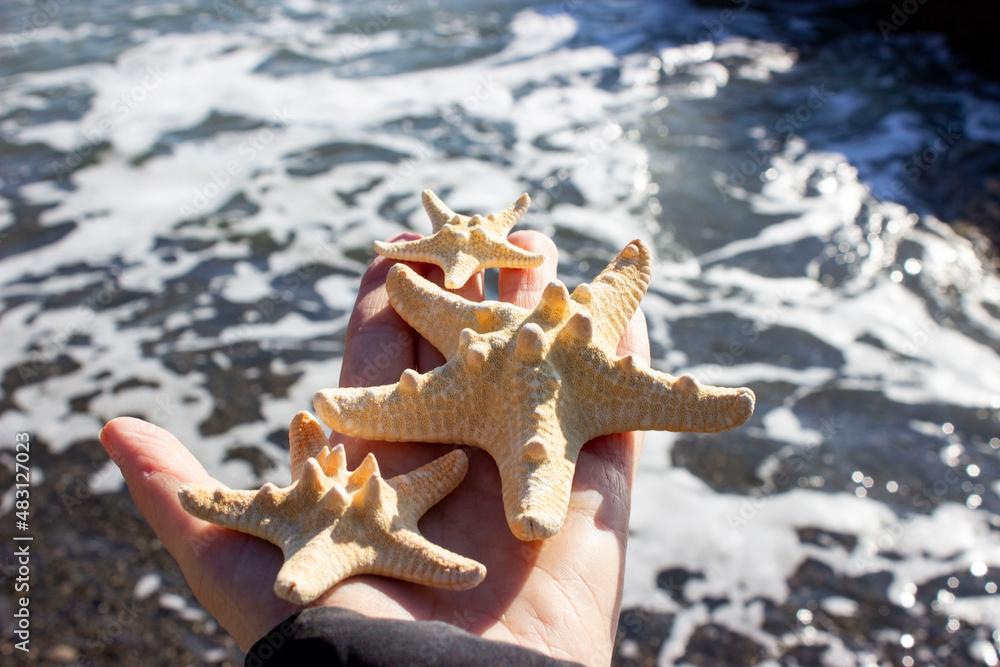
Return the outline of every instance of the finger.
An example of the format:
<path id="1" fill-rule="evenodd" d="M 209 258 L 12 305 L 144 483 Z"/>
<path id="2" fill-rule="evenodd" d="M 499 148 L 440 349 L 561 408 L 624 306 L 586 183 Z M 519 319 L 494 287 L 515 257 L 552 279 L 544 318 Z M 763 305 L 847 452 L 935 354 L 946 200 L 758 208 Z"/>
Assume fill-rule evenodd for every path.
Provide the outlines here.
<path id="1" fill-rule="evenodd" d="M 531 252 L 543 254 L 546 260 L 540 267 L 529 269 L 504 269 L 500 270 L 499 287 L 500 300 L 530 309 L 537 304 L 544 289 L 549 283 L 556 279 L 558 263 L 558 251 L 554 243 L 546 236 L 538 232 L 527 230 L 513 233 L 507 238 L 511 243 Z"/>
<path id="2" fill-rule="evenodd" d="M 415 367 L 420 373 L 425 373 L 443 364 L 445 360 L 442 354 L 421 336 L 417 336 L 416 342 Z M 450 291 L 470 301 L 481 302 L 484 298 L 484 279 L 483 272 L 479 272 L 469 279 L 465 285 L 459 289 Z M 444 273 L 439 267 L 427 264 L 421 264 L 418 273 L 443 289 L 444 281 Z"/>
<path id="3" fill-rule="evenodd" d="M 389 269 L 398 262 L 378 255 L 372 262 L 362 279 L 358 297 L 351 315 L 347 329 L 340 381 L 341 387 L 354 387 L 375 386 L 395 382 L 405 369 L 413 367 L 415 360 L 415 333 L 396 313 L 390 305 L 385 287 L 385 282 Z M 420 236 L 410 233 L 405 233 L 395 237 L 391 241 L 414 240 Z"/>
<path id="4" fill-rule="evenodd" d="M 647 321 L 642 309 L 638 308 L 632 318 L 618 345 L 617 352 L 619 356 L 626 356 L 630 354 L 638 355 L 648 366 L 651 360 Z"/>

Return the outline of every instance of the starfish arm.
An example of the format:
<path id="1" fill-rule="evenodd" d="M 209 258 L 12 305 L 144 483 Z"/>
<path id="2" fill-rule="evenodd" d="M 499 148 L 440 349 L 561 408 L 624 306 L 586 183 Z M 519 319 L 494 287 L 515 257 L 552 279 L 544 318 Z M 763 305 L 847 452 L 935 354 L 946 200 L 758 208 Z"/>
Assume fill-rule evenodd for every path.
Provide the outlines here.
<path id="1" fill-rule="evenodd" d="M 184 485 L 178 491 L 178 496 L 182 506 L 189 514 L 201 519 L 227 528 L 259 537 L 273 543 L 277 543 L 278 536 L 261 505 L 258 491 L 235 490 L 222 488 L 210 489 L 193 485 Z M 268 485 L 277 493 L 282 493 L 273 485 Z"/>
<path id="2" fill-rule="evenodd" d="M 337 583 L 368 568 L 375 559 L 374 548 L 357 548 L 355 543 L 336 543 L 328 530 L 324 530 L 301 545 L 290 545 L 283 548 L 286 559 L 275 580 L 274 591 L 277 596 L 298 605 L 310 604 Z"/>
<path id="3" fill-rule="evenodd" d="M 366 571 L 375 574 L 451 590 L 467 590 L 480 584 L 486 575 L 486 568 L 481 563 L 452 552 L 427 540 L 414 528 L 395 529 L 387 536 L 387 540 L 374 562 Z"/>
<path id="4" fill-rule="evenodd" d="M 550 436 L 546 438 L 535 437 L 513 449 L 510 456 L 497 458 L 506 517 L 512 533 L 519 539 L 526 541 L 545 539 L 554 535 L 559 531 L 565 521 L 579 447 L 570 447 L 562 438 Z"/>
<path id="5" fill-rule="evenodd" d="M 503 242 L 490 241 L 488 252 L 484 254 L 481 264 L 482 268 L 534 268 L 540 266 L 544 263 L 544 255 L 527 251 L 504 240 Z"/>
<path id="6" fill-rule="evenodd" d="M 531 203 L 530 197 L 527 193 L 523 193 L 511 206 L 501 212 L 493 213 L 483 218 L 481 224 L 485 227 L 489 228 L 494 234 L 505 239 L 509 232 L 526 213 Z"/>
<path id="7" fill-rule="evenodd" d="M 515 306 L 498 302 L 475 303 L 448 292 L 422 277 L 405 265 L 396 265 L 390 270 L 386 284 L 390 303 L 398 314 L 423 337 L 448 358 L 457 350 L 459 341 L 459 333 L 466 328 L 482 333 L 496 330 L 526 316 L 527 312 Z"/>
<path id="8" fill-rule="evenodd" d="M 374 241 L 374 250 L 380 255 L 393 259 L 405 261 L 413 261 L 440 265 L 442 254 L 440 236 L 430 236 L 411 241 L 388 242 Z"/>
<path id="9" fill-rule="evenodd" d="M 294 416 L 289 429 L 289 450 L 292 480 L 296 480 L 301 477 L 306 459 L 317 457 L 324 447 L 329 446 L 329 441 L 318 421 L 308 411 L 301 411 Z"/>
<path id="10" fill-rule="evenodd" d="M 421 375 L 410 369 L 404 372 L 398 383 L 379 387 L 326 389 L 317 391 L 312 402 L 319 417 L 336 432 L 362 438 L 398 442 L 430 442 L 464 444 L 476 440 L 481 425 L 475 415 L 463 409 L 469 397 L 477 395 L 479 387 L 456 369 L 457 360 L 453 360 L 427 374 Z"/>
<path id="11" fill-rule="evenodd" d="M 457 214 L 441 201 L 434 192 L 428 189 L 423 191 L 421 196 L 423 206 L 431 222 L 432 226 L 433 232 L 437 232 Z"/>
<path id="12" fill-rule="evenodd" d="M 462 450 L 455 450 L 408 473 L 394 477 L 386 482 L 397 492 L 399 513 L 414 526 L 421 516 L 455 489 L 465 476 L 468 468 L 468 458 Z"/>
<path id="13" fill-rule="evenodd" d="M 442 267 L 444 271 L 444 284 L 447 289 L 459 289 L 465 285 L 471 277 L 480 271 L 484 268 L 483 264 L 474 256 L 464 252 L 458 252 L 457 254 L 447 259 L 442 262 Z"/>
<path id="14" fill-rule="evenodd" d="M 731 388 L 702 385 L 689 375 L 672 376 L 641 365 L 633 355 L 615 360 L 606 358 L 597 364 L 604 369 L 589 376 L 589 385 L 577 384 L 575 400 L 584 408 L 581 412 L 586 422 L 583 426 L 588 439 L 602 435 L 639 430 L 657 430 L 710 433 L 732 429 L 745 423 L 754 411 L 755 394 L 748 388 Z"/>
<path id="15" fill-rule="evenodd" d="M 595 339 L 605 349 L 614 351 L 647 290 L 652 276 L 651 251 L 642 240 L 635 240 L 625 247 L 607 267 L 589 284 L 580 285 L 571 295 L 574 300 L 588 307 L 594 319 Z"/>

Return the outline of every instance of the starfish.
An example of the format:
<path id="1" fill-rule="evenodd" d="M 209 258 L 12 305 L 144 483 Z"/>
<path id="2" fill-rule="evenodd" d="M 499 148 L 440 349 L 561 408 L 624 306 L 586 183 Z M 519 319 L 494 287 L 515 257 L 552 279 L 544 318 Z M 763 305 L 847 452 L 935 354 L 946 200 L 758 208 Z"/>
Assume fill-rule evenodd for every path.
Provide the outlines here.
<path id="1" fill-rule="evenodd" d="M 441 267 L 445 274 L 445 286 L 449 289 L 460 289 L 471 276 L 487 268 L 530 268 L 540 266 L 544 260 L 543 255 L 528 252 L 510 243 L 507 239 L 508 233 L 527 210 L 530 204 L 530 198 L 527 193 L 522 194 L 511 207 L 499 213 L 469 216 L 457 214 L 449 208 L 429 189 L 422 192 L 423 205 L 432 223 L 433 234 L 423 239 L 393 243 L 375 242 L 375 251 L 381 255 L 398 260 L 430 263 Z"/>
<path id="2" fill-rule="evenodd" d="M 382 479 L 376 459 L 370 452 L 353 472 L 348 470 L 343 445 L 330 446 L 321 426 L 309 412 L 299 412 L 293 420 L 289 432 L 292 484 L 282 489 L 269 482 L 256 491 L 205 488 L 185 484 L 178 493 L 183 508 L 196 517 L 267 540 L 281 548 L 286 558 L 273 586 L 277 596 L 299 605 L 310 603 L 341 580 L 357 574 L 375 574 L 447 589 L 462 590 L 477 586 L 485 576 L 485 566 L 427 541 L 418 531 L 418 519 L 456 487 L 465 476 L 469 461 L 463 451 L 457 449 L 411 472 L 388 480 Z"/>
<path id="3" fill-rule="evenodd" d="M 581 284 L 571 295 L 559 280 L 548 285 L 534 310 L 492 301 L 475 303 L 445 291 L 401 264 L 392 268 L 386 281 L 390 302 L 401 317 L 445 355 L 447 363 L 422 376 L 412 369 L 404 371 L 396 384 L 377 387 L 320 390 L 313 398 L 319 417 L 338 432 L 378 440 L 470 444 L 486 451 L 497 461 L 507 520 L 514 535 L 523 540 L 545 539 L 557 533 L 565 519 L 576 461 L 584 444 L 597 436 L 641 429 L 717 433 L 743 424 L 752 414 L 755 398 L 751 389 L 704 386 L 688 375 L 674 376 L 645 367 L 635 356 L 617 357 L 616 348 L 651 280 L 651 253 L 642 241 L 632 241 L 591 284 Z"/>

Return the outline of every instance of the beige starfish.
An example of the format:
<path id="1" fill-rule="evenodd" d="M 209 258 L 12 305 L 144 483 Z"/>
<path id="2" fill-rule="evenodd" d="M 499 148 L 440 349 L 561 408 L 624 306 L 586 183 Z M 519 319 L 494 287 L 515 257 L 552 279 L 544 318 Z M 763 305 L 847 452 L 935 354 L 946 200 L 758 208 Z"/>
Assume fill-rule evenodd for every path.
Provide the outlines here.
<path id="1" fill-rule="evenodd" d="M 423 239 L 393 243 L 375 242 L 375 251 L 384 256 L 399 260 L 431 263 L 441 267 L 445 274 L 445 286 L 449 289 L 457 289 L 463 286 L 471 276 L 487 268 L 530 268 L 540 266 L 545 259 L 542 255 L 528 252 L 510 243 L 507 239 L 508 233 L 527 210 L 531 200 L 526 193 L 521 195 L 511 207 L 499 213 L 492 213 L 484 217 L 479 215 L 469 216 L 457 214 L 449 208 L 429 189 L 422 192 L 423 205 L 432 222 L 433 234 Z"/>
<path id="2" fill-rule="evenodd" d="M 289 435 L 293 483 L 284 489 L 267 482 L 259 491 L 215 489 L 186 485 L 178 491 L 182 506 L 196 517 L 267 540 L 281 548 L 286 558 L 273 587 L 277 596 L 296 604 L 308 604 L 340 581 L 356 574 L 375 574 L 447 589 L 463 590 L 477 586 L 485 576 L 484 565 L 451 552 L 426 540 L 417 529 L 420 517 L 456 487 L 467 473 L 468 461 L 465 453 L 457 449 L 407 474 L 384 480 L 374 457 L 370 452 L 353 472 L 347 470 L 343 445 L 330 446 L 320 424 L 307 412 L 299 412 L 292 421 Z"/>
<path id="3" fill-rule="evenodd" d="M 716 432 L 742 425 L 752 413 L 755 399 L 753 391 L 701 385 L 689 375 L 675 377 L 643 366 L 634 356 L 617 358 L 617 346 L 651 279 L 651 251 L 640 241 L 632 241 L 592 283 L 580 285 L 571 296 L 561 282 L 550 283 L 533 311 L 498 302 L 473 303 L 441 289 L 402 264 L 389 272 L 387 287 L 392 305 L 405 320 L 448 357 L 444 366 L 422 375 L 407 369 L 395 385 L 320 390 L 313 399 L 318 415 L 339 433 L 382 440 L 472 444 L 489 452 L 499 467 L 507 519 L 513 533 L 522 540 L 542 539 L 557 533 L 565 518 L 576 460 L 584 444 L 597 436 L 640 429 L 703 432 Z"/>

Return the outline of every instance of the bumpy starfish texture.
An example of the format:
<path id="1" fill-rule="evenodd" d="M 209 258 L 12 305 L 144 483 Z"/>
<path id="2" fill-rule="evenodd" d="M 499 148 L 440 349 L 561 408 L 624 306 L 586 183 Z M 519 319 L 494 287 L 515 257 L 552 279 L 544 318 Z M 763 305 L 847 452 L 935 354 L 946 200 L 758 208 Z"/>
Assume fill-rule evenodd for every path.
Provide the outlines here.
<path id="1" fill-rule="evenodd" d="M 457 449 L 411 472 L 385 480 L 381 476 L 376 460 L 370 452 L 353 472 L 348 470 L 343 445 L 330 448 L 321 426 L 309 412 L 297 413 L 290 427 L 291 485 L 282 489 L 268 482 L 257 491 L 214 489 L 186 485 L 178 491 L 182 506 L 195 517 L 267 540 L 281 548 L 286 558 L 273 587 L 277 596 L 296 604 L 308 604 L 343 579 L 359 574 L 375 574 L 447 589 L 462 590 L 477 586 L 485 576 L 485 566 L 427 541 L 418 530 L 418 519 L 456 487 L 467 473 L 468 461 L 465 453 Z"/>
<path id="2" fill-rule="evenodd" d="M 375 242 L 375 250 L 381 255 L 398 260 L 424 262 L 434 264 L 442 268 L 445 274 L 445 286 L 449 289 L 457 289 L 463 286 L 471 276 L 487 268 L 530 268 L 540 266 L 545 259 L 542 255 L 528 252 L 510 243 L 507 239 L 508 233 L 527 210 L 531 200 L 526 193 L 521 195 L 511 207 L 499 213 L 469 216 L 457 214 L 449 208 L 429 189 L 422 193 L 423 205 L 432 223 L 433 234 L 423 239 L 393 243 Z"/>
<path id="3" fill-rule="evenodd" d="M 499 466 L 507 521 L 514 535 L 526 541 L 554 536 L 565 520 L 576 461 L 583 445 L 597 436 L 640 429 L 700 432 L 716 432 L 742 425 L 752 414 L 755 398 L 752 391 L 702 385 L 689 375 L 675 377 L 643 366 L 634 356 L 618 358 L 616 348 L 651 279 L 651 251 L 640 241 L 632 241 L 591 284 L 582 284 L 571 295 L 560 281 L 549 284 L 533 311 L 499 302 L 474 303 L 442 290 L 404 265 L 395 265 L 388 275 L 387 286 L 391 304 L 408 323 L 446 356 L 446 364 L 423 375 L 407 369 L 396 384 L 377 387 L 320 390 L 313 399 L 318 415 L 338 432 L 379 440 L 460 443 L 474 445 L 489 452 Z"/>

